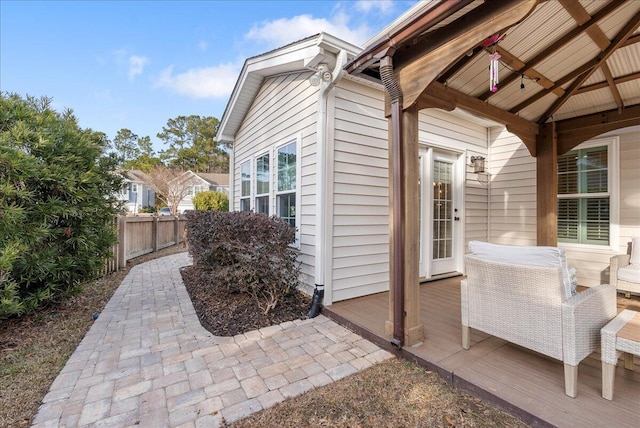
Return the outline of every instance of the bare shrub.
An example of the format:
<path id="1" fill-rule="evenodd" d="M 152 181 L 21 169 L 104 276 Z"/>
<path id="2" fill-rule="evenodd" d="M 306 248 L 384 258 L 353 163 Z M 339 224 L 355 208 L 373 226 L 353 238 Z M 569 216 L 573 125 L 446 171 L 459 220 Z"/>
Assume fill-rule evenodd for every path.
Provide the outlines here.
<path id="1" fill-rule="evenodd" d="M 234 294 L 243 293 L 251 295 L 265 315 L 271 311 L 290 294 L 297 291 L 299 271 L 296 251 L 290 246 L 295 240 L 295 229 L 280 218 L 249 212 L 194 211 L 187 213 L 187 232 L 189 251 L 193 258 L 195 268 L 211 276 L 214 292 Z"/>

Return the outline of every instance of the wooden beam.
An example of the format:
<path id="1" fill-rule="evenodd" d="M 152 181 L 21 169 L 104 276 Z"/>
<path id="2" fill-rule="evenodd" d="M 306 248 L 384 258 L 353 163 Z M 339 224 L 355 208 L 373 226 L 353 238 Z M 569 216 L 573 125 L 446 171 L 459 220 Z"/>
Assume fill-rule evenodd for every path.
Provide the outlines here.
<path id="1" fill-rule="evenodd" d="M 579 26 L 583 26 L 585 24 L 592 18 L 580 3 L 573 0 L 558 0 L 562 6 L 573 18 L 577 22 Z M 609 40 L 599 26 L 594 25 L 585 29 L 585 31 L 596 44 L 597 44 L 601 51 L 607 48 L 610 43 Z"/>
<path id="2" fill-rule="evenodd" d="M 609 131 L 634 126 L 640 126 L 640 103 L 633 106 L 625 107 L 622 111 L 616 110 L 612 110 L 559 121 L 555 121 L 558 138 L 558 154 L 564 154 L 581 143 Z"/>
<path id="3" fill-rule="evenodd" d="M 448 1 L 433 2 L 433 7 L 429 7 L 418 16 L 405 26 L 390 35 L 376 41 L 372 45 L 368 50 L 361 53 L 352 61 L 345 68 L 349 74 L 359 74 L 373 62 L 376 62 L 385 56 L 390 55 L 389 50 L 401 45 L 416 37 L 427 28 L 436 25 L 462 9 L 475 0 L 452 0 Z"/>
<path id="4" fill-rule="evenodd" d="M 540 123 L 546 122 L 559 108 L 563 106 L 566 102 L 575 92 L 595 71 L 600 65 L 604 64 L 609 57 L 625 42 L 627 38 L 633 34 L 640 24 L 640 12 L 634 15 L 624 26 L 605 51 L 602 52 L 596 57 L 598 65 L 582 75 L 573 82 L 567 90 L 565 94 L 553 103 L 551 107 L 545 112 L 539 122 Z"/>
<path id="5" fill-rule="evenodd" d="M 421 108 L 436 107 L 434 100 L 438 100 L 437 102 L 454 108 L 459 107 L 474 114 L 506 125 L 507 129 L 516 135 L 524 142 L 532 156 L 536 157 L 536 136 L 539 132 L 538 125 L 519 116 L 512 114 L 494 106 L 446 86 L 438 82 L 432 82 L 418 99 L 416 104 Z"/>
<path id="6" fill-rule="evenodd" d="M 557 135 L 555 131 L 555 126 L 552 122 L 541 127 L 541 132 L 538 136 L 537 143 L 536 175 L 537 193 L 536 201 L 537 205 L 537 245 L 542 246 L 557 246 L 557 189 L 558 185 L 557 166 Z"/>
<path id="7" fill-rule="evenodd" d="M 575 95 L 584 93 L 600 89 L 607 88 L 609 85 L 608 81 L 600 82 L 579 88 L 575 93 Z M 621 76 L 613 79 L 614 85 L 618 85 L 629 81 L 636 80 L 640 79 L 640 72 L 636 72 Z"/>
<path id="8" fill-rule="evenodd" d="M 605 61 L 600 67 L 607 81 L 610 90 L 615 101 L 619 111 L 621 112 L 624 106 L 622 98 L 616 85 L 611 71 Z"/>
<path id="9" fill-rule="evenodd" d="M 553 92 L 558 88 L 570 81 L 596 67 L 598 61 L 597 60 L 592 60 L 567 74 L 556 81 L 553 87 L 538 92 L 517 105 L 509 110 L 509 112 L 515 114 L 544 97 Z"/>
<path id="10" fill-rule="evenodd" d="M 576 21 L 580 26 L 589 21 L 590 17 L 588 13 L 580 3 L 570 0 L 559 0 L 562 5 Z M 610 90 L 620 111 L 623 107 L 623 103 L 622 98 L 614 81 L 613 76 L 606 62 L 600 67 L 606 79 Z M 598 25 L 595 25 L 588 28 L 586 32 L 589 36 L 599 48 L 603 52 L 611 43 L 607 37 Z"/>
<path id="11" fill-rule="evenodd" d="M 446 68 L 489 37 L 520 21 L 530 13 L 537 4 L 537 0 L 525 0 L 517 2 L 507 2 L 487 3 L 478 7 L 465 23 L 462 33 L 458 36 L 426 54 L 408 62 L 397 64 L 396 75 L 402 89 L 405 108 L 410 107 L 431 82 Z"/>
<path id="12" fill-rule="evenodd" d="M 450 78 L 463 68 L 470 62 L 474 59 L 476 55 L 485 49 L 481 46 L 477 46 L 472 50 L 468 52 L 468 53 L 455 63 L 450 65 L 447 69 L 440 74 L 437 79 L 439 83 L 445 83 Z"/>
<path id="13" fill-rule="evenodd" d="M 583 25 L 575 28 L 562 37 L 528 61 L 526 66 L 520 72 L 511 74 L 501 78 L 501 86 L 505 87 L 510 83 L 519 78 L 521 74 L 529 69 L 534 67 L 541 62 L 546 60 L 555 52 L 580 35 L 586 30 L 613 12 L 625 3 L 621 1 L 612 1 L 606 5 L 592 16 L 590 20 Z M 494 93 L 489 90 L 477 98 L 485 100 L 491 97 Z"/>
<path id="14" fill-rule="evenodd" d="M 524 75 L 546 89 L 555 88 L 551 91 L 560 96 L 564 95 L 564 90 L 560 87 L 555 87 L 554 82 L 533 68 L 528 68 L 519 75 Z M 500 61 L 505 64 L 510 68 L 516 71 L 520 71 L 526 67 L 525 63 L 505 49 L 499 46 L 496 46 L 496 50 L 501 56 Z"/>

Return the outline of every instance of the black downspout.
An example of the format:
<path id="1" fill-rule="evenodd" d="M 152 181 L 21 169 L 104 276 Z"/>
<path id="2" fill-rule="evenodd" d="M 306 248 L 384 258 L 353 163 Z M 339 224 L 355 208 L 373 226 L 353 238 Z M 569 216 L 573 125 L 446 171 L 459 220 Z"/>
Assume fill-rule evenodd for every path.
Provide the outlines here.
<path id="1" fill-rule="evenodd" d="M 315 289 L 313 294 L 311 306 L 307 316 L 308 319 L 313 318 L 319 315 L 321 311 L 324 294 L 324 285 L 320 285 L 316 284 Z"/>
<path id="2" fill-rule="evenodd" d="M 404 287 L 405 277 L 404 273 L 405 249 L 404 241 L 405 205 L 404 166 L 403 129 L 402 123 L 403 109 L 403 96 L 402 91 L 393 71 L 392 57 L 386 55 L 380 62 L 380 69 L 381 79 L 390 99 L 391 127 L 391 149 L 389 155 L 391 159 L 391 170 L 389 174 L 393 174 L 392 201 L 393 263 L 393 294 L 394 298 L 393 313 L 393 339 L 390 344 L 398 349 L 402 348 L 404 339 Z"/>

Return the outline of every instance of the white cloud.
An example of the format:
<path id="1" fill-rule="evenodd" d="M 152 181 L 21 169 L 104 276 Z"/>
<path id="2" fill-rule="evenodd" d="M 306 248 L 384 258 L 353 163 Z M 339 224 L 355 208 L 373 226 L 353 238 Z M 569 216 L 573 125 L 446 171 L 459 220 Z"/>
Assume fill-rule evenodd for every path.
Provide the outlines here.
<path id="1" fill-rule="evenodd" d="M 145 65 L 149 63 L 149 59 L 146 57 L 131 55 L 129 58 L 128 63 L 129 67 L 128 72 L 129 81 L 133 81 L 136 75 L 142 74 Z"/>
<path id="2" fill-rule="evenodd" d="M 223 98 L 229 96 L 233 89 L 240 69 L 235 65 L 229 63 L 211 67 L 197 68 L 190 69 L 180 74 L 173 74 L 173 65 L 162 71 L 160 77 L 156 80 L 155 87 L 162 87 L 167 88 L 179 94 L 192 98 Z"/>
<path id="3" fill-rule="evenodd" d="M 340 38 L 355 44 L 361 44 L 368 40 L 372 35 L 372 31 L 366 23 L 360 23 L 356 28 L 349 28 L 349 16 L 341 11 L 337 11 L 329 20 L 322 18 L 315 18 L 309 14 L 295 16 L 291 18 L 282 18 L 270 21 L 265 21 L 253 27 L 245 36 L 248 39 L 255 41 L 262 41 L 271 48 L 282 46 L 323 31 Z"/>
<path id="4" fill-rule="evenodd" d="M 357 0 L 354 5 L 356 10 L 364 13 L 368 13 L 374 10 L 378 10 L 380 12 L 384 14 L 392 11 L 394 6 L 394 2 L 390 0 Z"/>

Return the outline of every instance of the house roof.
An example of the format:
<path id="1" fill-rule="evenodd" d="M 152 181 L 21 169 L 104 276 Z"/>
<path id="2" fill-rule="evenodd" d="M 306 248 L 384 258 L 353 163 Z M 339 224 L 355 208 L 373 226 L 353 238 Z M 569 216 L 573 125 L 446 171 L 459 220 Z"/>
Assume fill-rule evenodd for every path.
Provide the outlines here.
<path id="1" fill-rule="evenodd" d="M 224 142 L 232 142 L 242 122 L 262 84 L 263 79 L 270 76 L 306 69 L 310 71 L 320 63 L 325 63 L 332 69 L 335 64 L 335 57 L 340 50 L 344 49 L 353 57 L 361 48 L 326 33 L 320 33 L 315 35 L 247 59 L 244 64 L 220 122 L 216 136 L 217 141 Z"/>
<path id="2" fill-rule="evenodd" d="M 221 173 L 193 173 L 203 179 L 209 183 L 213 185 L 224 186 L 229 186 L 229 174 Z"/>
<path id="3" fill-rule="evenodd" d="M 150 183 L 150 177 L 144 172 L 140 170 L 119 170 L 118 172 L 122 174 L 124 177 L 130 181 L 135 182 L 147 184 Z"/>
<path id="4" fill-rule="evenodd" d="M 615 0 L 608 2 L 596 0 L 563 1 L 505 0 L 498 1 L 468 0 L 453 1 L 435 0 L 430 2 L 421 2 L 379 34 L 346 68 L 349 73 L 380 82 L 380 60 L 386 56 L 392 57 L 394 72 L 403 82 L 404 109 L 417 102 L 444 108 L 449 104 L 498 121 L 536 128 L 552 121 L 578 120 L 581 127 L 609 124 L 605 131 L 640 124 L 640 0 Z M 498 91 L 492 92 L 489 87 L 489 56 L 492 52 L 500 55 Z M 524 12 L 514 23 L 507 21 L 517 8 Z M 446 55 L 446 61 L 436 66 L 432 60 Z M 491 46 L 489 37 L 497 34 L 497 42 Z M 444 47 L 454 48 L 445 52 Z"/>

